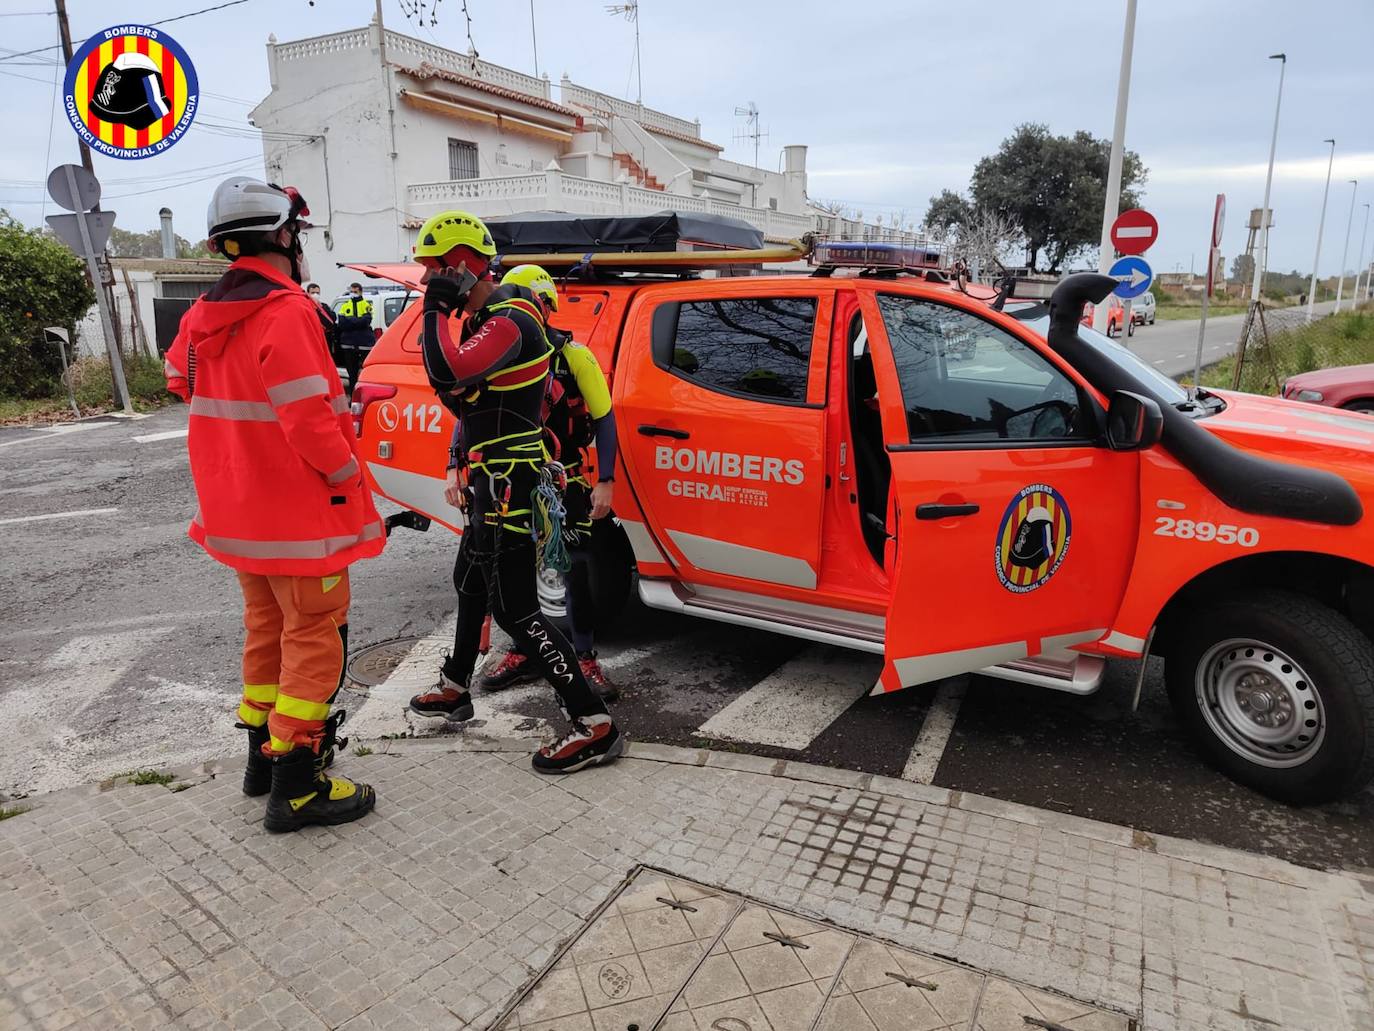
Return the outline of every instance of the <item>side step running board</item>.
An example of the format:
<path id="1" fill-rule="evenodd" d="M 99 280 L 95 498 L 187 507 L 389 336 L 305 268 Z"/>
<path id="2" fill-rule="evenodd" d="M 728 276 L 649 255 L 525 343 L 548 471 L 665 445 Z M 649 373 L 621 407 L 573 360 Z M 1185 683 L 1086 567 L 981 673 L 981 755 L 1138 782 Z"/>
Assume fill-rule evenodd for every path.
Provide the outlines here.
<path id="1" fill-rule="evenodd" d="M 884 653 L 885 621 L 883 617 L 740 592 L 642 577 L 638 579 L 641 601 L 650 608 L 671 611 L 879 655 Z M 979 675 L 1081 695 L 1095 693 L 1104 678 L 1106 662 L 1100 657 L 1061 650 L 978 670 Z"/>

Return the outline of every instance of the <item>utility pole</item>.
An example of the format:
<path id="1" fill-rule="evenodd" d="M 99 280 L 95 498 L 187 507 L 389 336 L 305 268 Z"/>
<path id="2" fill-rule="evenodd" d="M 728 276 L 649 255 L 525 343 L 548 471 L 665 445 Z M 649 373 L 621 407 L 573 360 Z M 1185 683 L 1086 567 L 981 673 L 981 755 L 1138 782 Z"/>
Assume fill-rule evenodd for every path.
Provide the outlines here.
<path id="1" fill-rule="evenodd" d="M 1105 197 L 1099 259 L 1099 272 L 1107 275 L 1114 261 L 1110 230 L 1119 212 L 1124 139 L 1130 83 L 1137 0 L 1127 0 L 1114 127 Z M 1105 334 L 1108 322 L 1109 306 L 1105 303 L 1096 306 L 1093 326 L 1097 331 Z"/>
<path id="2" fill-rule="evenodd" d="M 1263 202 L 1261 208 L 1261 241 L 1260 252 L 1254 263 L 1254 276 L 1252 285 L 1251 304 L 1259 304 L 1263 272 L 1263 267 L 1267 262 L 1267 255 L 1270 221 L 1270 201 L 1273 171 L 1275 159 L 1284 77 L 1286 69 L 1286 53 L 1270 55 L 1270 60 L 1277 59 L 1281 61 L 1281 69 L 1275 115 Z"/>
<path id="3" fill-rule="evenodd" d="M 1360 247 L 1360 256 L 1357 266 L 1357 272 L 1355 281 L 1352 291 L 1352 310 L 1360 304 L 1360 281 L 1364 266 L 1365 245 L 1368 231 L 1370 208 L 1370 202 L 1363 205 L 1365 212 L 1365 218 Z"/>
<path id="4" fill-rule="evenodd" d="M 1339 313 L 1343 292 L 1344 268 L 1348 255 L 1348 248 L 1358 187 L 1358 180 L 1354 179 L 1348 181 L 1352 186 L 1352 196 L 1345 240 L 1339 272 L 1338 288 L 1334 311 Z"/>
<path id="5" fill-rule="evenodd" d="M 1323 196 L 1313 271 L 1308 293 L 1306 320 L 1310 323 L 1314 316 L 1314 302 L 1317 285 L 1318 270 L 1324 229 L 1324 221 L 1326 212 L 1334 155 L 1335 139 L 1327 139 L 1323 141 L 1331 145 L 1328 164 L 1328 172 L 1324 189 Z"/>
<path id="6" fill-rule="evenodd" d="M 402 207 L 400 203 L 397 166 L 398 158 L 396 138 L 394 96 L 390 71 L 387 62 L 385 32 L 382 0 L 376 0 L 375 9 L 375 17 L 377 24 L 380 66 L 384 91 L 387 100 L 389 121 L 390 162 L 392 194 L 392 215 L 395 228 L 395 253 L 400 260 L 406 257 L 402 240 L 400 215 Z"/>
<path id="7" fill-rule="evenodd" d="M 531 25 L 531 29 L 534 63 L 534 74 L 536 78 L 539 76 L 538 53 L 537 48 L 537 37 L 535 7 L 535 0 L 530 0 Z"/>
<path id="8" fill-rule="evenodd" d="M 69 65 L 73 57 L 73 49 L 65 0 L 55 0 L 55 8 L 60 31 L 61 42 L 64 59 L 64 66 Z M 78 139 L 82 165 L 86 171 L 94 173 L 93 165 L 90 150 L 84 140 Z M 99 210 L 98 204 L 94 210 Z"/>

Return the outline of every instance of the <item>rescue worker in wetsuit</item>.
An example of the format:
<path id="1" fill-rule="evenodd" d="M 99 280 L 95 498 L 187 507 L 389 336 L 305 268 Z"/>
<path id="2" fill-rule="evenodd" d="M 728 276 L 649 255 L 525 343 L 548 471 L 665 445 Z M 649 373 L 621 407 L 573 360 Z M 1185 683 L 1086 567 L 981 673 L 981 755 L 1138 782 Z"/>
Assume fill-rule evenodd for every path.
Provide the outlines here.
<path id="1" fill-rule="evenodd" d="M 535 590 L 536 565 L 531 499 L 548 458 L 544 442 L 544 410 L 554 350 L 547 336 L 539 303 L 521 286 L 496 287 L 489 269 L 497 250 L 483 222 L 466 212 L 449 211 L 433 217 L 420 228 L 415 258 L 426 267 L 421 351 L 431 386 L 460 421 L 469 489 L 464 499 L 467 520 L 453 576 L 459 599 L 454 648 L 442 665 L 436 690 L 412 698 L 409 708 L 417 714 L 462 721 L 474 715 L 468 685 L 478 654 L 482 629 L 488 611 L 553 686 L 571 729 L 564 737 L 539 749 L 531 760 L 536 773 L 568 773 L 616 759 L 624 750 L 624 741 L 601 700 L 590 689 L 567 639 L 540 611 Z M 465 312 L 468 316 L 456 341 L 450 317 Z"/>
<path id="2" fill-rule="evenodd" d="M 572 335 L 547 325 L 548 314 L 558 311 L 557 287 L 549 273 L 538 265 L 526 264 L 511 269 L 502 279 L 502 286 L 519 285 L 531 290 L 544 308 L 547 332 L 555 349 L 546 425 L 556 458 L 566 469 L 564 536 L 572 566 L 563 576 L 573 642 L 581 670 L 594 691 L 606 701 L 615 701 L 619 691 L 601 669 L 594 647 L 594 630 L 597 616 L 590 575 L 593 521 L 611 514 L 616 453 L 616 431 L 607 382 L 592 351 L 572 340 Z M 485 690 L 498 690 L 539 677 L 526 655 L 514 648 L 482 678 L 481 685 Z M 595 487 L 590 482 L 583 452 L 594 441 L 596 446 Z"/>

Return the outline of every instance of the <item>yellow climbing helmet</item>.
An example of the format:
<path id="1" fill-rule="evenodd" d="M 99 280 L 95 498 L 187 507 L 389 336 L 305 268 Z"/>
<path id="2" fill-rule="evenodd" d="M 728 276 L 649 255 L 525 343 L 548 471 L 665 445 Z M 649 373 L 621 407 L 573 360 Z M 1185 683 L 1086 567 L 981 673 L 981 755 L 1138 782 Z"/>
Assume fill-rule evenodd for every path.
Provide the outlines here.
<path id="1" fill-rule="evenodd" d="M 466 212 L 454 210 L 440 213 L 428 219 L 420 229 L 414 251 L 416 257 L 442 258 L 456 247 L 467 247 L 489 260 L 495 257 L 496 249 L 491 235 L 484 223 L 477 217 Z"/>
<path id="2" fill-rule="evenodd" d="M 523 264 L 513 268 L 502 277 L 500 285 L 516 285 L 526 287 L 543 300 L 551 310 L 557 311 L 559 306 L 556 284 L 550 274 L 540 266 L 532 264 Z"/>

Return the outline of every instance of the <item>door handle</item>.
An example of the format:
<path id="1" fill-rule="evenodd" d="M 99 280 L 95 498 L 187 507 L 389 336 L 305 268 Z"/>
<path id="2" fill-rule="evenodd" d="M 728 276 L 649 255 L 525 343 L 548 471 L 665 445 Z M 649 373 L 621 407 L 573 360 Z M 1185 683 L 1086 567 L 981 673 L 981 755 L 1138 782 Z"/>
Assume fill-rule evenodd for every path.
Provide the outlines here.
<path id="1" fill-rule="evenodd" d="M 642 424 L 638 426 L 638 434 L 650 437 L 666 437 L 678 440 L 687 440 L 691 434 L 687 431 L 647 424 Z"/>
<path id="2" fill-rule="evenodd" d="M 916 510 L 916 519 L 925 521 L 976 514 L 979 510 L 979 505 L 975 503 L 953 504 L 925 503 L 918 506 Z"/>

